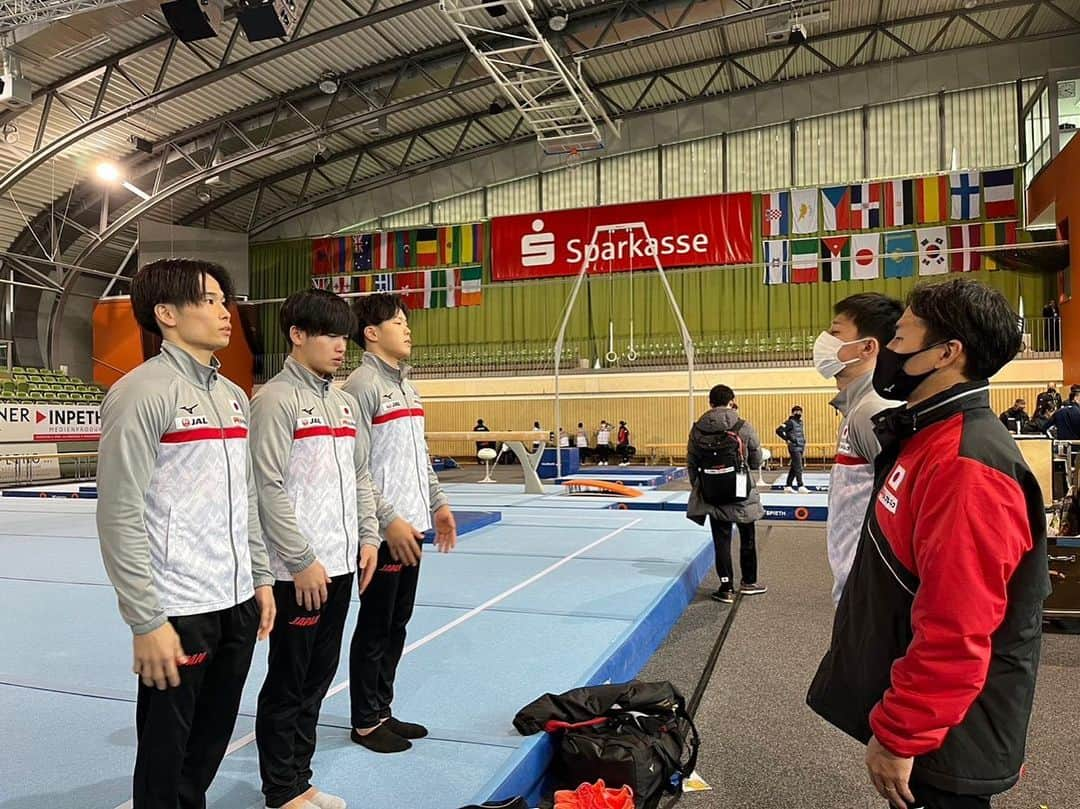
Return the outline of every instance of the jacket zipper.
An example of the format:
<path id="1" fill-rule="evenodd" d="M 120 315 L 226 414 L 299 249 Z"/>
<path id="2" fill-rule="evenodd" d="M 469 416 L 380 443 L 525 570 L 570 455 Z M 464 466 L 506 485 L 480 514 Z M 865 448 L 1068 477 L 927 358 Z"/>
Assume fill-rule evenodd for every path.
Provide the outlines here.
<path id="1" fill-rule="evenodd" d="M 343 476 L 340 464 L 340 459 L 338 455 L 337 439 L 334 433 L 334 422 L 326 405 L 325 396 L 322 399 L 322 406 L 331 430 L 331 444 L 335 460 L 335 466 L 338 472 L 339 486 L 339 496 L 341 504 L 341 517 L 346 539 L 345 548 L 345 556 L 346 568 L 349 568 L 350 558 L 350 543 L 343 489 Z"/>
<path id="2" fill-rule="evenodd" d="M 899 585 L 903 589 L 914 598 L 915 592 L 908 588 L 894 569 L 887 560 L 882 550 L 878 540 L 873 530 L 871 521 L 868 519 L 866 523 L 866 531 L 878 554 L 882 562 Z"/>
<path id="3" fill-rule="evenodd" d="M 230 546 L 234 561 L 234 604 L 238 603 L 238 594 L 239 560 L 235 542 L 233 518 L 233 496 L 231 482 L 231 465 L 228 453 L 228 447 L 225 432 L 225 427 L 212 392 L 208 386 L 208 392 L 211 404 L 220 426 L 222 447 L 226 463 L 227 488 L 229 507 L 229 524 Z"/>

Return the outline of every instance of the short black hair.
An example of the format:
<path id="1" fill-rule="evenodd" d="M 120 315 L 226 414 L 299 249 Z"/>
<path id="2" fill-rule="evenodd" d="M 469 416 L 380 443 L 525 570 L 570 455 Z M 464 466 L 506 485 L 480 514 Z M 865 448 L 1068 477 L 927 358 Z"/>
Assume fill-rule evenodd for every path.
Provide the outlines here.
<path id="1" fill-rule="evenodd" d="M 711 388 L 709 394 L 709 403 L 711 407 L 726 406 L 734 400 L 735 396 L 734 392 L 728 385 L 718 384 Z"/>
<path id="2" fill-rule="evenodd" d="M 351 338 L 356 329 L 356 318 L 346 301 L 331 291 L 315 288 L 311 288 L 292 293 L 286 300 L 279 313 L 279 324 L 287 344 L 292 346 L 290 332 L 293 326 L 311 336 L 330 335 L 343 335 Z"/>
<path id="3" fill-rule="evenodd" d="M 393 319 L 399 310 L 408 319 L 409 309 L 400 296 L 392 293 L 378 293 L 357 298 L 354 304 L 353 309 L 357 322 L 354 339 L 361 347 L 366 347 L 366 339 L 363 331 L 369 326 L 378 326 L 385 322 Z"/>
<path id="4" fill-rule="evenodd" d="M 845 298 L 834 305 L 834 315 L 844 315 L 851 320 L 861 338 L 877 338 L 880 347 L 884 347 L 893 339 L 897 322 L 903 312 L 903 305 L 900 301 L 880 293 L 869 292 L 856 294 Z"/>
<path id="5" fill-rule="evenodd" d="M 791 408 L 791 412 L 793 413 L 797 411 L 802 411 L 803 409 L 801 405 L 796 404 Z"/>
<path id="6" fill-rule="evenodd" d="M 142 267 L 132 279 L 130 289 L 131 304 L 135 318 L 142 327 L 151 333 L 162 336 L 154 311 L 158 304 L 169 304 L 179 307 L 201 303 L 206 292 L 205 277 L 209 276 L 215 279 L 221 288 L 227 305 L 234 300 L 234 288 L 228 272 L 219 264 L 203 260 L 180 258 L 169 258 L 154 261 Z"/>
<path id="7" fill-rule="evenodd" d="M 964 347 L 966 360 L 964 374 L 970 380 L 989 378 L 1015 357 L 1021 348 L 1021 334 L 1019 317 L 1001 292 L 984 284 L 965 279 L 952 279 L 943 283 L 918 285 L 908 296 L 907 304 L 913 314 L 925 322 L 928 330 L 927 345 L 952 339 L 960 341 Z"/>

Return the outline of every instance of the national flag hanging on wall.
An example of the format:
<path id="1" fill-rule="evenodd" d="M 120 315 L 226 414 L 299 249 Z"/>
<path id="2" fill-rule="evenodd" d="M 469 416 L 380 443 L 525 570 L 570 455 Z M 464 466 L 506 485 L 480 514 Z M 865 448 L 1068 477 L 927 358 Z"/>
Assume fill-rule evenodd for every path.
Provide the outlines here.
<path id="1" fill-rule="evenodd" d="M 415 231 L 415 239 L 416 249 L 414 261 L 416 266 L 430 267 L 440 265 L 439 246 L 439 233 L 437 228 L 425 228 Z"/>
<path id="2" fill-rule="evenodd" d="M 395 287 L 403 302 L 411 309 L 424 309 L 425 285 L 425 272 L 399 272 L 394 277 Z"/>
<path id="3" fill-rule="evenodd" d="M 818 205 L 819 193 L 817 188 L 791 190 L 791 232 L 795 234 L 808 234 L 817 233 L 819 229 L 818 216 Z"/>
<path id="4" fill-rule="evenodd" d="M 917 250 L 914 231 L 897 231 L 884 234 L 885 271 L 884 278 L 905 278 L 914 276 Z"/>
<path id="5" fill-rule="evenodd" d="M 989 219 L 997 219 L 1013 217 L 1017 217 L 1017 206 L 1014 169 L 1009 169 L 982 172 L 982 187 L 985 204 L 985 216 Z"/>
<path id="6" fill-rule="evenodd" d="M 448 304 L 447 286 L 448 287 L 447 270 L 429 270 L 424 272 L 424 297 L 423 308 L 427 309 L 440 308 L 447 308 Z M 450 281 L 452 285 L 452 271 Z"/>
<path id="7" fill-rule="evenodd" d="M 980 245 L 981 228 L 978 224 L 969 225 L 949 226 L 948 231 L 948 240 L 950 251 L 950 271 L 955 272 L 966 272 L 977 271 L 981 269 L 981 254 L 977 249 Z"/>
<path id="8" fill-rule="evenodd" d="M 331 276 L 326 275 L 312 276 L 312 287 L 329 291 L 331 284 Z"/>
<path id="9" fill-rule="evenodd" d="M 819 242 L 817 238 L 795 240 L 791 241 L 791 283 L 817 283 L 819 279 Z"/>
<path id="10" fill-rule="evenodd" d="M 768 240 L 763 242 L 763 253 L 765 265 L 764 276 L 764 283 L 768 285 L 788 283 L 789 253 L 789 244 L 787 240 Z"/>
<path id="11" fill-rule="evenodd" d="M 850 202 L 849 186 L 838 186 L 821 188 L 821 202 L 823 229 L 828 232 L 851 229 Z"/>
<path id="12" fill-rule="evenodd" d="M 876 183 L 867 183 L 850 186 L 850 192 L 851 228 L 856 229 L 873 229 L 881 226 L 881 200 L 880 185 Z"/>
<path id="13" fill-rule="evenodd" d="M 482 267 L 477 265 L 472 267 L 465 267 L 460 270 L 460 293 L 458 299 L 458 306 L 474 306 L 482 304 Z"/>
<path id="14" fill-rule="evenodd" d="M 883 190 L 884 226 L 889 227 L 895 227 L 915 224 L 915 180 L 908 179 L 906 180 L 891 180 L 883 183 Z"/>
<path id="15" fill-rule="evenodd" d="M 855 234 L 851 236 L 852 247 L 851 274 L 852 280 L 872 280 L 880 277 L 879 259 L 880 255 L 880 234 L 875 232 L 870 234 Z"/>
<path id="16" fill-rule="evenodd" d="M 330 238 L 312 239 L 312 258 L 311 260 L 313 276 L 322 276 L 331 274 L 331 251 Z"/>
<path id="17" fill-rule="evenodd" d="M 918 241 L 919 259 L 919 275 L 923 276 L 945 274 L 948 270 L 948 262 L 946 257 L 947 239 L 947 232 L 945 227 L 920 228 L 915 233 Z"/>
<path id="18" fill-rule="evenodd" d="M 361 234 L 353 237 L 353 271 L 360 272 L 372 269 L 373 253 L 372 254 L 373 234 Z"/>
<path id="19" fill-rule="evenodd" d="M 394 251 L 392 234 L 388 232 L 380 232 L 373 235 L 373 269 L 390 269 L 394 266 L 393 261 Z"/>
<path id="20" fill-rule="evenodd" d="M 378 292 L 391 292 L 395 290 L 394 277 L 391 273 L 382 273 L 373 276 L 373 291 Z"/>
<path id="21" fill-rule="evenodd" d="M 331 277 L 330 290 L 339 295 L 354 291 L 354 279 L 348 275 L 336 275 Z"/>
<path id="22" fill-rule="evenodd" d="M 984 223 L 982 243 L 984 247 L 994 247 L 1012 245 L 1017 244 L 1017 222 L 1004 222 Z M 987 253 L 983 253 L 983 269 L 990 271 L 996 271 L 1000 268 L 997 262 Z"/>
<path id="23" fill-rule="evenodd" d="M 363 293 L 369 293 L 375 291 L 374 282 L 375 276 L 370 274 L 357 277 L 356 291 Z"/>
<path id="24" fill-rule="evenodd" d="M 821 239 L 821 251 L 823 280 L 827 282 L 833 282 L 850 280 L 850 236 L 834 236 Z"/>
<path id="25" fill-rule="evenodd" d="M 414 232 L 409 230 L 393 231 L 393 236 L 395 249 L 394 254 L 394 266 L 397 268 L 407 268 L 413 266 L 414 256 Z"/>
<path id="26" fill-rule="evenodd" d="M 472 224 L 443 227 L 439 229 L 439 237 L 442 248 L 441 264 L 448 265 L 466 264 L 480 261 L 483 238 L 482 232 L 483 224 Z"/>
<path id="27" fill-rule="evenodd" d="M 916 219 L 918 223 L 923 224 L 937 223 L 945 220 L 949 193 L 947 178 L 939 176 L 932 176 L 915 180 L 916 204 Z"/>
<path id="28" fill-rule="evenodd" d="M 952 220 L 965 220 L 978 219 L 981 213 L 980 196 L 980 177 L 978 172 L 962 172 L 949 174 L 950 202 L 950 215 Z"/>
<path id="29" fill-rule="evenodd" d="M 353 239 L 349 237 L 338 237 L 330 239 L 330 258 L 331 274 L 340 275 L 352 272 L 353 268 Z"/>
<path id="30" fill-rule="evenodd" d="M 789 227 L 789 191 L 780 191 L 761 195 L 762 213 L 762 236 L 768 236 L 787 235 Z"/>

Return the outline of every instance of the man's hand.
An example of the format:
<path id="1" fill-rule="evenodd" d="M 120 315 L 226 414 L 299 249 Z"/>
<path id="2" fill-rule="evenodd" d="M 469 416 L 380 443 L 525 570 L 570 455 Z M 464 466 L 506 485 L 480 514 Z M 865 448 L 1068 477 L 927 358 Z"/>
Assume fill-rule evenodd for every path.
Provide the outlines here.
<path id="1" fill-rule="evenodd" d="M 376 571 L 377 566 L 378 548 L 379 547 L 365 544 L 360 546 L 359 557 L 359 564 L 360 574 L 358 577 L 358 594 L 362 596 L 370 583 Z"/>
<path id="2" fill-rule="evenodd" d="M 180 685 L 178 666 L 187 662 L 187 657 L 182 647 L 180 639 L 171 623 L 167 622 L 153 631 L 133 637 L 133 672 L 138 675 L 145 686 L 164 690 L 168 687 L 176 687 Z"/>
<path id="3" fill-rule="evenodd" d="M 443 553 L 448 553 L 456 547 L 457 534 L 456 523 L 450 505 L 444 505 L 435 512 L 434 519 L 436 534 L 435 543 L 439 551 Z"/>
<path id="4" fill-rule="evenodd" d="M 331 580 L 328 576 L 324 566 L 317 560 L 298 573 L 294 574 L 294 581 L 297 605 L 310 612 L 317 611 L 327 599 L 327 586 Z"/>
<path id="5" fill-rule="evenodd" d="M 912 771 L 914 759 L 898 757 L 885 748 L 875 737 L 871 737 L 867 747 L 865 760 L 872 784 L 881 796 L 897 809 L 906 809 L 908 803 L 914 804 L 915 799 L 909 788 L 909 779 Z"/>
<path id="6" fill-rule="evenodd" d="M 255 588 L 254 597 L 260 610 L 260 621 L 257 634 L 258 641 L 267 639 L 272 630 L 276 616 L 276 605 L 272 588 L 269 584 Z"/>
<path id="7" fill-rule="evenodd" d="M 389 547 L 392 558 L 397 562 L 413 567 L 419 563 L 421 554 L 422 533 L 416 530 L 409 522 L 399 517 L 390 524 L 385 531 L 385 540 Z"/>

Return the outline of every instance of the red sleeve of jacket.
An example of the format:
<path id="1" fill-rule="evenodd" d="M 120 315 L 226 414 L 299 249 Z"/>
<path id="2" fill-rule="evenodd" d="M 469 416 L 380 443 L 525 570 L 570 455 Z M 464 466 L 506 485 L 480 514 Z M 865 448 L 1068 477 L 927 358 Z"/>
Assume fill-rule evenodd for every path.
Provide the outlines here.
<path id="1" fill-rule="evenodd" d="M 1013 478 L 976 461 L 961 457 L 938 468 L 929 481 L 920 481 L 924 499 L 916 507 L 913 536 L 915 571 L 920 580 L 911 611 L 913 639 L 904 656 L 892 665 L 890 687 L 871 713 L 870 723 L 876 739 L 896 756 L 912 757 L 939 749 L 948 731 L 961 722 L 984 685 L 991 655 L 991 636 L 1003 620 L 1007 601 L 1007 586 L 1023 554 L 1033 546 L 1023 489 Z"/>

